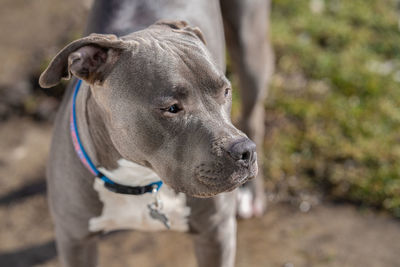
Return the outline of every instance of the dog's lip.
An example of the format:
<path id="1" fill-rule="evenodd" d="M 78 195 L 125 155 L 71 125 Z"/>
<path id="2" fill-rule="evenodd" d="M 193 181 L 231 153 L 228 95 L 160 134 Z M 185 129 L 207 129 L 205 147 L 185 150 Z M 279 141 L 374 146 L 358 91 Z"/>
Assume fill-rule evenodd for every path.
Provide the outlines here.
<path id="1" fill-rule="evenodd" d="M 227 182 L 223 182 L 216 184 L 206 184 L 202 182 L 197 179 L 195 181 L 198 185 L 191 188 L 187 188 L 183 187 L 176 188 L 172 185 L 169 185 L 177 191 L 188 195 L 189 196 L 197 198 L 208 198 L 213 197 L 219 194 L 232 191 L 239 187 L 256 176 L 256 173 L 250 172 L 242 177 L 233 181 Z M 198 188 L 204 188 L 201 190 Z M 220 179 L 217 180 L 221 181 Z"/>
<path id="2" fill-rule="evenodd" d="M 196 179 L 198 182 L 207 187 L 213 189 L 218 188 L 218 191 L 222 192 L 229 191 L 230 191 L 246 182 L 250 178 L 248 177 L 253 177 L 252 173 L 248 172 L 250 173 L 245 173 L 245 175 L 240 175 L 243 173 L 235 173 L 231 176 L 236 176 L 234 177 L 230 177 L 226 179 L 221 179 L 202 176 L 197 176 Z"/>
<path id="3" fill-rule="evenodd" d="M 234 172 L 230 177 L 222 178 L 220 178 L 217 174 L 217 176 L 197 175 L 195 176 L 196 180 L 205 185 L 210 186 L 222 186 L 226 184 L 235 184 L 248 177 L 250 173 L 244 172 Z"/>
<path id="4" fill-rule="evenodd" d="M 228 187 L 225 187 L 217 188 L 221 190 L 219 190 L 214 193 L 215 192 L 199 192 L 191 195 L 194 197 L 201 198 L 207 198 L 215 196 L 221 193 L 227 192 L 231 192 L 253 178 L 255 177 L 253 176 L 250 177 L 248 176 L 245 177 L 240 180 L 241 181 L 236 182 Z"/>
<path id="5" fill-rule="evenodd" d="M 221 179 L 219 174 L 217 174 L 221 172 L 211 172 L 211 175 L 209 170 L 197 172 L 196 169 L 194 176 L 196 180 L 203 184 L 210 186 L 221 186 L 226 183 L 233 183 L 235 184 L 240 182 L 245 179 L 249 176 L 253 176 L 253 173 L 257 173 L 258 166 L 256 158 L 249 163 L 249 162 L 245 165 L 236 166 L 234 171 L 232 172 L 230 177 L 223 178 Z"/>

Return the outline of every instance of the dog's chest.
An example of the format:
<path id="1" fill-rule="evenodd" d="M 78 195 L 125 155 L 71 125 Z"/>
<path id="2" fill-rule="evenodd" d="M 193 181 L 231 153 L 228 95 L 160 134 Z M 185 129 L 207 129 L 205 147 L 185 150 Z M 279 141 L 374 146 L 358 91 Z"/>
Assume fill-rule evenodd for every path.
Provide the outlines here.
<path id="1" fill-rule="evenodd" d="M 98 193 L 100 199 L 103 203 L 102 214 L 98 217 L 92 218 L 89 222 L 89 230 L 94 232 L 99 231 L 109 231 L 123 229 L 131 229 L 147 231 L 154 231 L 167 230 L 166 226 L 159 220 L 155 219 L 151 216 L 149 207 L 155 200 L 154 195 L 148 193 L 141 195 L 130 195 L 118 194 L 110 191 L 104 187 L 103 182 L 99 179 L 95 179 L 94 188 Z M 190 208 L 186 206 L 186 196 L 182 193 L 177 193 L 168 186 L 164 184 L 158 192 L 158 196 L 161 201 L 160 213 L 164 214 L 167 218 L 169 222 L 171 230 L 184 231 L 188 231 L 188 216 L 190 213 Z M 103 168 L 99 168 L 100 171 L 116 182 L 124 185 L 135 186 L 143 186 L 161 179 L 153 172 L 149 169 L 121 158 L 118 162 L 119 166 L 116 170 L 110 171 Z"/>

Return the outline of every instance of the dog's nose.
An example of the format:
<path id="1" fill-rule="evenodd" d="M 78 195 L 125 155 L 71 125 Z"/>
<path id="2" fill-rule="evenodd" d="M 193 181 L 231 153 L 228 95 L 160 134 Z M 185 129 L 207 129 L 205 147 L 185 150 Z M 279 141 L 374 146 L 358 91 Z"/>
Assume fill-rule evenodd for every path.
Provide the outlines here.
<path id="1" fill-rule="evenodd" d="M 228 150 L 229 155 L 235 160 L 238 161 L 240 160 L 245 162 L 246 163 L 253 162 L 256 158 L 256 146 L 254 142 L 247 138 L 243 138 L 236 141 L 232 144 Z"/>

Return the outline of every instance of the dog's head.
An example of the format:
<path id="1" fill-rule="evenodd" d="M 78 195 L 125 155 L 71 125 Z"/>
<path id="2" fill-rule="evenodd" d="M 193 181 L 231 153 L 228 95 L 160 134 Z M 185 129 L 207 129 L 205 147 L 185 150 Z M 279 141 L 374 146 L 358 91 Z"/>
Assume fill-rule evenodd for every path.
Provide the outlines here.
<path id="1" fill-rule="evenodd" d="M 104 121 L 109 135 L 115 148 L 125 159 L 144 164 L 154 170 L 164 182 L 176 190 L 196 197 L 209 197 L 221 192 L 232 190 L 256 175 L 257 171 L 255 144 L 243 133 L 233 126 L 230 119 L 230 113 L 232 97 L 230 84 L 223 73 L 215 64 L 206 48 L 204 39 L 199 29 L 188 27 L 185 22 L 159 22 L 146 29 L 121 38 L 111 35 L 102 35 L 94 34 L 71 43 L 58 54 L 40 77 L 40 86 L 45 87 L 55 86 L 63 78 L 69 78 L 71 74 L 87 82 L 95 100 L 102 111 Z"/>

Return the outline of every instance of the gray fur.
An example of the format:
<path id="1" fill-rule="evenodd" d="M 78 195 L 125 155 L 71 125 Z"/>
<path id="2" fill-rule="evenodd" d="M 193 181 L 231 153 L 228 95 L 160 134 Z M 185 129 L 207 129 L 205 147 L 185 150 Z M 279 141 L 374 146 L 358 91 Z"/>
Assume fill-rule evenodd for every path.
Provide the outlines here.
<path id="1" fill-rule="evenodd" d="M 228 267 L 234 265 L 236 224 L 235 217 L 235 188 L 256 175 L 257 166 L 254 158 L 245 163 L 233 159 L 229 152 L 236 143 L 248 138 L 231 124 L 229 118 L 231 97 L 224 97 L 225 89 L 230 86 L 224 75 L 225 66 L 224 37 L 220 6 L 218 1 L 143 1 L 115 1 L 97 0 L 94 4 L 87 32 L 112 33 L 124 37 L 92 35 L 74 42 L 61 51 L 42 75 L 40 81 L 42 87 L 50 87 L 72 74 L 86 81 L 80 92 L 77 103 L 78 125 L 82 141 L 90 157 L 95 163 L 112 169 L 119 158 L 124 158 L 151 168 L 171 187 L 188 195 L 188 204 L 191 208 L 190 229 L 193 234 L 199 266 L 219 266 Z M 66 266 L 97 266 L 96 236 L 88 231 L 88 220 L 100 214 L 102 206 L 93 187 L 93 177 L 80 162 L 74 151 L 69 132 L 69 120 L 72 91 L 75 81 L 70 83 L 57 117 L 47 173 L 49 192 L 49 201 L 56 227 L 57 244 L 61 262 Z M 262 38 L 256 44 L 240 31 L 236 38 L 232 38 L 234 59 L 239 58 L 237 68 L 246 73 L 240 76 L 242 85 L 250 85 L 250 94 L 244 94 L 244 104 L 254 103 L 255 112 L 246 108 L 242 121 L 250 121 L 243 126 L 260 145 L 262 124 L 261 105 L 264 96 L 262 92 L 269 77 L 267 61 L 248 67 L 252 60 L 260 62 L 258 54 L 246 53 L 248 49 L 258 48 L 263 57 L 268 57 L 268 46 Z M 226 28 L 236 34 L 238 30 L 229 23 L 237 14 L 228 12 L 227 6 L 241 6 L 241 10 L 253 9 L 248 13 L 240 13 L 237 27 L 244 31 L 255 14 L 259 14 L 257 21 L 266 16 L 268 6 L 258 3 L 266 12 L 258 10 L 252 1 L 221 1 Z M 182 103 L 187 113 L 172 117 L 159 111 L 167 105 L 171 94 Z M 162 22 L 144 29 L 159 19 L 173 20 L 178 22 Z M 182 20 L 201 29 L 189 27 Z M 255 28 L 250 30 L 257 31 L 257 24 L 250 24 Z"/>

